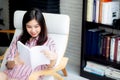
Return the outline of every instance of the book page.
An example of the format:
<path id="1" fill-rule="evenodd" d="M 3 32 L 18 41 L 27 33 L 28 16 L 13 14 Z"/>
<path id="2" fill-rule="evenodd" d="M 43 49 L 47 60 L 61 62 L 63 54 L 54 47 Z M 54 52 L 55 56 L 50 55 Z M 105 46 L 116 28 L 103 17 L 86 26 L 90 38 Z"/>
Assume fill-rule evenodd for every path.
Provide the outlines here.
<path id="1" fill-rule="evenodd" d="M 30 53 L 29 55 L 30 52 L 30 49 L 22 43 L 19 41 L 17 43 L 18 51 L 20 59 L 22 59 L 26 65 L 31 65 Z"/>
<path id="2" fill-rule="evenodd" d="M 50 60 L 42 53 L 42 50 L 48 50 L 48 48 L 44 46 L 34 46 L 36 47 L 32 47 L 30 50 L 31 54 L 30 52 L 31 56 L 31 63 L 33 68 L 35 68 L 37 65 L 50 64 Z"/>
<path id="3" fill-rule="evenodd" d="M 30 65 L 32 68 L 33 69 L 37 67 L 38 65 L 49 64 L 50 64 L 50 60 L 41 52 L 44 48 L 46 50 L 47 49 L 48 51 L 48 48 L 44 46 L 35 46 L 31 48 L 28 47 L 19 41 L 17 43 L 18 49 L 19 55 L 20 53 L 20 58 L 26 63 L 24 64 Z"/>

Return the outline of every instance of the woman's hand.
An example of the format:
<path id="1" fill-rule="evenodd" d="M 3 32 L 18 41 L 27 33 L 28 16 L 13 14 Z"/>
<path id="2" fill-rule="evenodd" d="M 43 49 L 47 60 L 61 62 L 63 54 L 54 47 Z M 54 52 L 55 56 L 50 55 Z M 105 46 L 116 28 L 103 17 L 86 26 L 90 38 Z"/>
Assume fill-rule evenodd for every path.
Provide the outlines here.
<path id="1" fill-rule="evenodd" d="M 14 68 L 15 64 L 15 61 L 7 61 L 6 65 L 7 69 L 11 69 L 10 70 Z"/>
<path id="2" fill-rule="evenodd" d="M 15 57 L 14 61 L 15 59 L 15 65 L 23 65 L 24 63 L 24 61 L 18 56 L 19 57 Z"/>
<path id="3" fill-rule="evenodd" d="M 16 53 L 14 60 L 15 61 L 15 65 L 23 65 L 24 63 L 24 61 L 19 57 L 19 53 Z"/>
<path id="4" fill-rule="evenodd" d="M 41 52 L 50 60 L 56 60 L 57 56 L 56 54 L 51 52 L 48 50 L 42 50 Z"/>
<path id="5" fill-rule="evenodd" d="M 48 50 L 42 50 L 43 54 L 49 59 L 50 59 L 50 65 L 49 63 L 48 67 L 50 70 L 56 63 L 57 58 L 57 54 L 55 53 L 53 53 Z"/>

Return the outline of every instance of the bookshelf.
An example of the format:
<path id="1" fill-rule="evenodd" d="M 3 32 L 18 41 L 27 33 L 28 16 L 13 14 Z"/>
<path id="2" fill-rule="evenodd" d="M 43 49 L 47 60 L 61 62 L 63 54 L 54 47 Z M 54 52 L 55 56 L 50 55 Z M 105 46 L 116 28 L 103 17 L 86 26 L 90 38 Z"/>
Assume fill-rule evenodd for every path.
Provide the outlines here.
<path id="1" fill-rule="evenodd" d="M 85 71 L 84 69 L 86 65 L 86 62 L 89 61 L 95 62 L 95 63 L 107 66 L 112 67 L 116 69 L 120 70 L 120 62 L 112 61 L 109 59 L 107 59 L 102 56 L 98 56 L 94 55 L 95 56 L 90 56 L 86 55 L 87 51 L 86 52 L 87 39 L 86 41 L 87 30 L 97 28 L 101 28 L 102 26 L 102 30 L 103 28 L 106 32 L 106 28 L 108 28 L 107 30 L 109 29 L 113 31 L 114 30 L 115 30 L 112 25 L 105 24 L 93 22 L 94 21 L 87 21 L 87 15 L 86 17 L 87 13 L 87 0 L 83 0 L 83 12 L 82 17 L 83 15 L 82 22 L 82 34 L 81 41 L 82 39 L 81 46 L 81 61 L 80 72 L 80 76 L 86 77 L 87 78 L 91 80 L 116 80 L 113 78 L 111 78 L 104 75 L 105 76 L 101 76 Z"/>

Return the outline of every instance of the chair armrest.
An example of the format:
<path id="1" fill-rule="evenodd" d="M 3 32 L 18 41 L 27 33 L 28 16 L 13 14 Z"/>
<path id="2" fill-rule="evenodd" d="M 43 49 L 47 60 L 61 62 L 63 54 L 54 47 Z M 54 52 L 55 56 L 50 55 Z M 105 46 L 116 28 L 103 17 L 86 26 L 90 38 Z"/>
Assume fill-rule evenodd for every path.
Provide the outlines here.
<path id="1" fill-rule="evenodd" d="M 68 61 L 68 58 L 67 57 L 63 57 L 59 64 L 59 65 L 54 68 L 48 70 L 44 70 L 40 71 L 32 72 L 30 76 L 29 75 L 29 80 L 37 80 L 40 75 L 49 75 L 53 76 L 59 80 L 63 80 L 63 78 L 56 72 L 58 71 L 65 68 L 66 65 Z"/>
<path id="2" fill-rule="evenodd" d="M 13 33 L 14 35 L 15 30 L 0 30 L 0 33 Z"/>
<path id="3" fill-rule="evenodd" d="M 1 57 L 0 55 L 0 60 L 3 60 L 4 56 L 3 54 Z"/>
<path id="4" fill-rule="evenodd" d="M 1 62 L 3 61 L 4 57 L 4 55 L 1 55 L 0 58 L 0 68 L 2 63 Z"/>

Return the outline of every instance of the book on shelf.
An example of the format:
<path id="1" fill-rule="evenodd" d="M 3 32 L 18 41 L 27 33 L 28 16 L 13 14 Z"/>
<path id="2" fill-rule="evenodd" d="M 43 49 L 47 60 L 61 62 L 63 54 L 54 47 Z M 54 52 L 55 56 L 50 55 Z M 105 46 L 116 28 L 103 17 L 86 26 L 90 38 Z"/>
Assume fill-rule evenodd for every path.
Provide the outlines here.
<path id="1" fill-rule="evenodd" d="M 99 53 L 100 55 L 104 55 L 105 57 L 105 52 L 106 48 L 105 50 L 106 47 L 106 43 L 105 45 L 106 41 L 105 36 L 107 35 L 111 35 L 111 33 L 109 32 L 103 32 L 99 34 Z"/>
<path id="2" fill-rule="evenodd" d="M 93 20 L 93 6 L 94 0 L 87 0 L 87 19 L 85 20 L 92 22 Z"/>
<path id="3" fill-rule="evenodd" d="M 47 50 L 49 49 L 45 46 L 35 46 L 31 48 L 30 48 L 22 43 L 23 42 L 18 41 L 17 43 L 18 51 L 20 57 L 24 62 L 26 64 L 31 66 L 32 68 L 33 69 L 37 67 L 38 65 L 49 64 L 50 64 L 50 60 L 43 54 L 42 50 Z"/>
<path id="4" fill-rule="evenodd" d="M 102 40 L 102 47 L 101 45 L 102 49 L 102 56 L 106 58 L 106 45 L 107 41 L 105 36 L 107 36 L 105 35 L 103 36 L 101 37 L 103 37 Z"/>
<path id="5" fill-rule="evenodd" d="M 117 62 L 120 62 L 120 38 L 118 41 L 118 46 L 117 49 L 118 47 L 117 52 Z"/>
<path id="6" fill-rule="evenodd" d="M 93 0 L 93 12 L 92 16 L 93 18 L 92 22 L 95 22 L 96 20 L 96 12 L 97 8 L 96 10 L 97 6 L 96 8 L 97 2 L 96 0 Z"/>
<path id="7" fill-rule="evenodd" d="M 102 65 L 101 64 L 91 61 L 87 61 L 86 64 L 86 66 L 89 66 L 100 69 L 104 71 L 107 67 L 108 66 Z"/>
<path id="8" fill-rule="evenodd" d="M 117 50 L 116 54 L 117 52 L 116 58 L 117 56 L 116 61 L 119 62 L 120 62 L 120 37 L 118 37 L 118 41 Z"/>
<path id="9" fill-rule="evenodd" d="M 98 29 L 89 29 L 88 31 L 87 29 L 86 42 L 87 42 L 86 45 L 86 54 L 89 55 L 93 55 L 92 47 L 90 47 L 94 44 L 92 44 L 93 42 L 93 38 L 97 37 L 95 35 L 97 30 L 98 32 Z M 96 49 L 93 51 L 96 52 Z M 96 54 L 95 52 L 94 54 Z"/>
<path id="10" fill-rule="evenodd" d="M 85 68 L 84 66 L 84 71 L 88 71 L 87 72 L 95 74 L 100 76 L 104 76 L 104 71 L 93 67 L 86 66 Z"/>
<path id="11" fill-rule="evenodd" d="M 102 11 L 103 7 L 103 2 L 111 2 L 113 0 L 100 0 L 99 11 L 99 17 L 98 22 L 101 23 L 102 21 L 102 13 L 103 9 Z"/>
<path id="12" fill-rule="evenodd" d="M 115 35 L 111 37 L 110 48 L 110 59 L 111 61 L 115 61 L 120 62 L 120 36 L 119 35 Z"/>
<path id="13" fill-rule="evenodd" d="M 114 49 L 114 61 L 117 61 L 117 58 L 118 54 L 117 56 L 118 46 L 118 42 L 120 37 L 116 37 L 115 39 L 115 43 L 114 46 L 115 44 Z"/>
<path id="14" fill-rule="evenodd" d="M 120 80 L 120 70 L 117 69 L 112 67 L 108 67 L 105 71 L 105 76 L 112 78 L 116 80 Z"/>
<path id="15" fill-rule="evenodd" d="M 102 11 L 101 15 L 102 13 L 101 19 L 101 23 L 104 24 L 108 24 L 108 21 L 106 20 L 110 19 L 110 16 L 109 15 L 111 11 L 110 12 L 111 8 L 110 10 L 111 7 L 110 2 L 103 2 L 102 5 Z"/>
<path id="16" fill-rule="evenodd" d="M 87 13 L 86 20 L 92 22 L 100 23 L 104 24 L 111 25 L 113 24 L 113 20 L 118 19 L 120 18 L 120 6 L 119 8 L 120 2 L 115 0 L 116 1 L 108 0 L 87 0 Z"/>
<path id="17" fill-rule="evenodd" d="M 96 74 L 97 75 L 104 76 L 105 70 L 107 67 L 107 66 L 102 65 L 91 61 L 87 61 L 86 64 L 86 66 L 84 68 L 85 71 Z"/>
<path id="18" fill-rule="evenodd" d="M 120 18 L 119 14 L 120 16 L 120 9 L 119 5 L 120 7 L 120 2 L 118 1 L 113 1 L 109 2 L 103 2 L 102 5 L 102 9 L 103 7 L 102 12 L 102 17 L 101 15 L 102 18 L 101 23 L 104 24 L 112 25 L 113 23 L 114 18 L 115 19 L 119 19 Z"/>
<path id="19" fill-rule="evenodd" d="M 98 45 L 99 41 L 99 36 L 100 32 L 104 32 L 104 30 L 99 29 L 95 28 L 93 29 L 91 29 L 87 30 L 86 41 L 87 42 L 86 45 L 86 54 L 89 55 L 99 55 L 99 43 Z"/>
<path id="20" fill-rule="evenodd" d="M 120 36 L 119 35 L 115 35 L 111 37 L 110 48 L 110 60 L 113 61 L 119 61 L 119 50 L 120 52 L 119 48 L 120 46 L 119 45 L 120 41 L 119 43 L 120 39 Z"/>
<path id="21" fill-rule="evenodd" d="M 99 10 L 100 0 L 96 0 L 96 6 L 95 10 L 96 8 L 95 12 L 96 10 L 95 18 L 95 22 L 98 23 L 99 15 Z"/>
<path id="22" fill-rule="evenodd" d="M 104 44 L 103 48 L 103 52 L 102 50 L 103 53 L 102 53 L 105 58 L 108 59 L 109 59 L 110 55 L 110 47 L 111 37 L 115 35 L 116 34 L 111 33 L 109 34 L 104 35 L 103 39 L 104 37 L 103 41 L 104 39 L 103 43 L 104 41 L 103 46 Z"/>
<path id="23" fill-rule="evenodd" d="M 120 36 L 112 33 L 110 33 L 104 32 L 106 33 L 101 33 L 99 38 L 101 39 L 99 40 L 100 42 L 99 41 L 100 47 L 100 54 L 107 59 L 111 59 L 109 60 L 114 61 L 120 62 L 120 53 L 119 55 L 120 51 L 120 48 L 119 50 L 120 46 Z"/>
<path id="24" fill-rule="evenodd" d="M 97 48 L 98 50 L 97 46 L 98 47 L 99 33 L 99 29 L 98 31 L 92 32 L 92 37 L 90 38 L 92 38 L 91 42 L 92 40 L 91 45 L 91 55 L 94 55 L 92 56 L 97 55 L 98 55 Z"/>
<path id="25" fill-rule="evenodd" d="M 111 37 L 110 48 L 110 60 L 113 61 L 114 59 L 114 50 L 115 44 L 115 40 L 117 36 L 116 35 Z"/>
<path id="26" fill-rule="evenodd" d="M 91 48 L 89 47 L 91 47 L 91 43 L 90 42 L 92 41 L 92 37 L 91 39 L 92 35 L 91 32 L 87 30 L 86 35 L 86 40 L 85 38 L 86 42 L 85 40 L 86 44 L 86 55 L 90 55 Z"/>
<path id="27" fill-rule="evenodd" d="M 106 59 L 109 59 L 110 53 L 110 42 L 111 36 L 106 36 L 106 42 L 107 40 L 106 47 Z"/>

